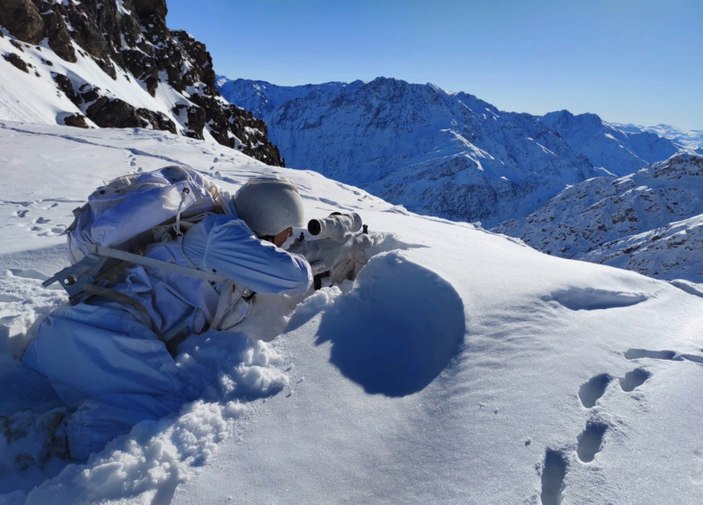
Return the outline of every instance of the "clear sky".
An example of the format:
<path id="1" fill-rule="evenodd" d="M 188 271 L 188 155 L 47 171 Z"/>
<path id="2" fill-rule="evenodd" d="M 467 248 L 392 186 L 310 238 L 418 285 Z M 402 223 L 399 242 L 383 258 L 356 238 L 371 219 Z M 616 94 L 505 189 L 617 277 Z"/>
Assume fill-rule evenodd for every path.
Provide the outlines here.
<path id="1" fill-rule="evenodd" d="M 467 91 L 503 110 L 540 114 L 565 108 L 575 113 L 592 112 L 609 121 L 645 124 L 667 123 L 680 128 L 703 130 L 703 0 L 252 0 L 167 0 L 169 12 L 167 20 L 170 29 L 184 29 L 206 44 L 213 57 L 216 72 L 231 78 L 259 79 L 281 85 L 361 80 L 369 81 L 379 76 L 393 77 L 413 83 L 433 83 L 447 91 Z"/>

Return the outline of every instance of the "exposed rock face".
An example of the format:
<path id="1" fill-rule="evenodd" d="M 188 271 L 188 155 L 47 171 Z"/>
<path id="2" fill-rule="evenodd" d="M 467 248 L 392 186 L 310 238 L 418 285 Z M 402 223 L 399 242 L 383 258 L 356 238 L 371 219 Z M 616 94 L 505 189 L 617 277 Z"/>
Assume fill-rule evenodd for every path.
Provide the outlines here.
<path id="1" fill-rule="evenodd" d="M 27 64 L 21 57 L 14 53 L 3 55 L 4 59 L 19 69 L 26 73 L 30 72 L 29 71 Z"/>
<path id="2" fill-rule="evenodd" d="M 100 97 L 88 107 L 87 112 L 88 117 L 94 120 L 100 127 L 132 127 L 136 126 L 144 128 L 149 127 L 159 130 L 167 130 L 172 133 L 176 133 L 175 124 L 161 113 L 142 108 L 136 108 L 120 99 L 110 99 L 106 97 Z"/>
<path id="3" fill-rule="evenodd" d="M 0 22 L 15 39 L 35 45 L 45 40 L 52 51 L 64 61 L 73 63 L 83 59 L 94 61 L 113 81 L 125 80 L 154 97 L 154 106 L 144 107 L 144 101 L 130 103 L 130 93 L 120 93 L 111 86 L 97 86 L 87 77 L 54 69 L 51 74 L 59 89 L 82 113 L 68 111 L 64 118 L 86 116 L 93 124 L 104 127 L 146 127 L 180 133 L 195 138 L 202 138 L 207 134 L 224 144 L 273 165 L 283 165 L 278 149 L 268 139 L 265 124 L 243 109 L 229 104 L 220 97 L 216 86 L 211 57 L 205 46 L 183 31 L 170 31 L 166 25 L 166 0 L 85 0 L 77 1 L 41 0 L 0 0 Z M 21 63 L 14 54 L 5 58 L 20 69 Z M 44 62 L 52 66 L 51 57 Z M 116 83 L 115 89 L 125 89 Z"/>
<path id="4" fill-rule="evenodd" d="M 36 5 L 30 0 L 2 0 L 0 3 L 0 24 L 8 29 L 10 33 L 19 39 L 32 43 L 38 43 L 42 39 L 44 32 L 44 21 Z"/>

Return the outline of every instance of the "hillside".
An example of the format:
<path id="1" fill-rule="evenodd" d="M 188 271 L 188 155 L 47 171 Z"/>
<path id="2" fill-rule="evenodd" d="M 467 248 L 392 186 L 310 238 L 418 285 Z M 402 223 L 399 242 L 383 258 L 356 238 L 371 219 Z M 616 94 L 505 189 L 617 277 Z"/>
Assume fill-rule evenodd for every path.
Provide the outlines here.
<path id="1" fill-rule="evenodd" d="M 681 154 L 621 178 L 603 177 L 591 179 L 566 189 L 541 208 L 523 219 L 504 223 L 495 230 L 520 237 L 530 245 L 547 253 L 569 258 L 578 258 L 630 269 L 658 278 L 669 279 L 681 278 L 703 283 L 703 229 L 701 223 L 703 216 L 703 157 L 692 154 Z"/>
<path id="2" fill-rule="evenodd" d="M 700 503 L 703 499 L 703 450 L 692 435 L 703 413 L 701 402 L 691 401 L 703 385 L 701 339 L 703 292 L 690 283 L 683 289 L 632 272 L 544 255 L 512 239 L 469 225 L 413 214 L 354 188 L 306 171 L 267 166 L 219 144 L 151 130 L 89 130 L 1 122 L 0 148 L 12 166 L 0 187 L 0 277 L 3 287 L 0 296 L 0 412 L 30 419 L 57 405 L 49 389 L 15 362 L 32 321 L 66 301 L 62 290 L 41 288 L 41 281 L 65 264 L 65 238 L 59 235 L 72 220 L 71 212 L 100 182 L 128 172 L 150 170 L 176 161 L 195 167 L 232 192 L 250 177 L 261 173 L 286 175 L 300 187 L 308 216 L 323 216 L 334 210 L 359 211 L 372 231 L 385 235 L 356 281 L 297 297 L 261 297 L 247 322 L 232 332 L 209 332 L 186 341 L 177 360 L 183 377 L 191 387 L 192 401 L 161 421 L 141 423 L 84 464 L 54 461 L 42 470 L 30 465 L 19 472 L 5 447 L 0 447 L 0 501 L 4 504 L 93 504 L 310 503 L 575 504 Z"/>
<path id="3" fill-rule="evenodd" d="M 24 122 L 90 127 L 147 128 L 181 134 L 196 139 L 210 138 L 274 165 L 283 165 L 278 149 L 268 139 L 265 124 L 243 109 L 230 105 L 220 96 L 216 86 L 211 57 L 204 45 L 183 31 L 170 31 L 166 25 L 166 0 L 71 1 L 55 0 L 0 0 L 0 119 Z"/>

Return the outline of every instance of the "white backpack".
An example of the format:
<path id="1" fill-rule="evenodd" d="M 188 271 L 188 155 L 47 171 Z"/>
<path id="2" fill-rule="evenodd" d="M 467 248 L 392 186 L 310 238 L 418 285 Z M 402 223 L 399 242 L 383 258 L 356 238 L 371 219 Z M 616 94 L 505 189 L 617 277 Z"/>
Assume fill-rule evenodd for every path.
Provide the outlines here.
<path id="1" fill-rule="evenodd" d="M 220 204 L 220 190 L 208 179 L 194 170 L 181 166 L 169 166 L 150 172 L 132 174 L 116 178 L 93 192 L 84 206 L 74 211 L 75 219 L 67 231 L 71 264 L 75 264 L 92 252 L 91 244 L 138 253 L 149 243 L 154 242 L 157 237 L 142 237 L 161 225 L 172 225 L 176 233 L 180 233 L 180 220 L 215 210 Z"/>
<path id="2" fill-rule="evenodd" d="M 231 212 L 231 199 L 206 177 L 192 169 L 174 165 L 147 172 L 127 175 L 115 179 L 95 190 L 88 199 L 88 203 L 74 211 L 75 220 L 67 230 L 71 265 L 44 282 L 44 287 L 58 281 L 67 292 L 73 304 L 100 288 L 95 285 L 116 264 L 130 263 L 164 269 L 178 273 L 221 283 L 228 282 L 225 278 L 200 270 L 143 256 L 147 246 L 156 242 L 170 240 L 181 234 L 181 229 L 201 220 L 207 212 Z"/>

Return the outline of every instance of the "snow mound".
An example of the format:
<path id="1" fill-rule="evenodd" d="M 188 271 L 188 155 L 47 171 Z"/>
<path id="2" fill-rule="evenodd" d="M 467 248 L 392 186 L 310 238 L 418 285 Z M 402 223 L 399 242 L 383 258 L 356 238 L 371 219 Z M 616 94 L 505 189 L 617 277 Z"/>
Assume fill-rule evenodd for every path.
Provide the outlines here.
<path id="1" fill-rule="evenodd" d="M 360 274 L 353 290 L 346 296 L 336 299 L 332 307 L 323 314 L 318 334 L 317 344 L 330 340 L 333 344 L 330 360 L 345 376 L 361 385 L 367 393 L 382 394 L 393 397 L 406 395 L 420 391 L 438 376 L 457 352 L 466 332 L 463 301 L 452 286 L 436 274 L 404 258 L 400 252 L 391 252 L 373 258 Z"/>

